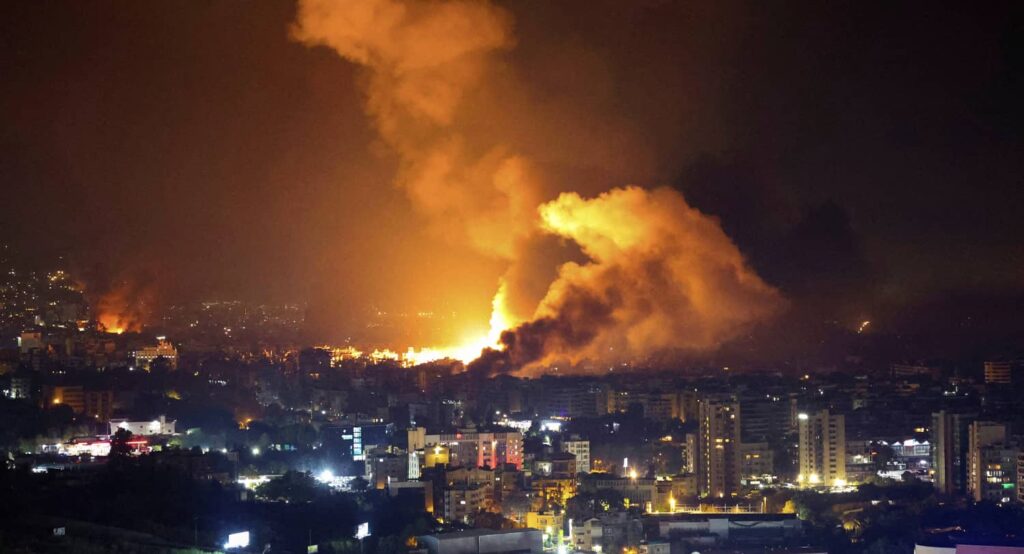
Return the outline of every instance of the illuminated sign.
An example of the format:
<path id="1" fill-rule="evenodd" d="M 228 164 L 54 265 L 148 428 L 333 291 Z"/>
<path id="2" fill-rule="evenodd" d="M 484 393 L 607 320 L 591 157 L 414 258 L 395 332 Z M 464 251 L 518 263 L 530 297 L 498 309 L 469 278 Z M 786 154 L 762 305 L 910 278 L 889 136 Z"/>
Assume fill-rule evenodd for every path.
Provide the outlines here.
<path id="1" fill-rule="evenodd" d="M 546 420 L 542 420 L 540 427 L 542 432 L 546 431 L 557 432 L 561 432 L 562 422 L 558 421 Z"/>
<path id="2" fill-rule="evenodd" d="M 250 533 L 247 531 L 229 534 L 227 542 L 223 545 L 224 549 L 245 548 L 249 546 L 250 542 Z"/>

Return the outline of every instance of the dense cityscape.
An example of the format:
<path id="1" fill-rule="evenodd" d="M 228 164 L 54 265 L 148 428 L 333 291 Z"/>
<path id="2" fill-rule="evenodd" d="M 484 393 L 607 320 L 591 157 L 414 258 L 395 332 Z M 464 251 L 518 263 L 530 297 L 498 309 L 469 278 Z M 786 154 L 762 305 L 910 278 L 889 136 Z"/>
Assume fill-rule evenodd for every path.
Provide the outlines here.
<path id="1" fill-rule="evenodd" d="M 1024 6 L 1023 2 L 762 2 L 754 0 L 49 0 L 0 2 L 0 456 L 0 554 L 1024 554 Z"/>
<path id="2" fill-rule="evenodd" d="M 628 367 L 593 376 L 489 377 L 468 372 L 457 359 L 417 365 L 351 345 L 313 347 L 282 338 L 301 326 L 301 309 L 221 301 L 173 308 L 153 326 L 109 333 L 72 274 L 60 269 L 39 273 L 4 267 L 2 411 L 4 519 L 13 524 L 2 536 L 4 551 L 106 552 L 106 544 L 118 544 L 118 551 L 204 552 L 235 548 L 293 552 L 462 552 L 459 541 L 471 536 L 482 553 L 502 549 L 571 552 L 893 552 L 944 552 L 958 544 L 1020 544 L 1024 519 L 1023 364 L 1009 358 L 955 366 L 905 363 L 808 369 L 803 375 L 704 367 L 657 371 Z"/>

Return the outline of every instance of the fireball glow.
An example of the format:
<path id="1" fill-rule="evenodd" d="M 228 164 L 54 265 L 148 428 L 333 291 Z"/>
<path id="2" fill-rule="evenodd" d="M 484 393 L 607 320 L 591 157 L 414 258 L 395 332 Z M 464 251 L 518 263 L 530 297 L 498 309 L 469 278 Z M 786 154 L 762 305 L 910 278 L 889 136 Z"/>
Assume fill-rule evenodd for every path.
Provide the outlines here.
<path id="1" fill-rule="evenodd" d="M 365 108 L 383 143 L 398 156 L 396 183 L 439 240 L 466 247 L 504 265 L 505 272 L 492 299 L 489 326 L 466 334 L 464 340 L 442 347 L 410 348 L 403 354 L 379 352 L 380 357 L 411 365 L 448 358 L 459 360 L 485 372 L 530 370 L 561 361 L 620 360 L 659 351 L 704 352 L 713 350 L 750 326 L 776 314 L 785 305 L 780 295 L 749 268 L 744 257 L 716 220 L 691 207 L 679 192 L 666 188 L 622 187 L 591 197 L 553 183 L 541 160 L 533 160 L 479 127 L 481 95 L 497 86 L 492 80 L 507 78 L 501 56 L 516 45 L 511 13 L 494 3 L 448 0 L 430 3 L 384 0 L 343 3 L 327 0 L 301 0 L 292 36 L 308 46 L 326 46 L 364 71 Z M 587 260 L 554 262 L 539 269 L 534 255 L 539 243 L 553 238 L 578 248 Z M 516 113 L 524 119 L 536 116 L 527 108 Z M 486 114 L 507 106 L 484 104 Z"/>

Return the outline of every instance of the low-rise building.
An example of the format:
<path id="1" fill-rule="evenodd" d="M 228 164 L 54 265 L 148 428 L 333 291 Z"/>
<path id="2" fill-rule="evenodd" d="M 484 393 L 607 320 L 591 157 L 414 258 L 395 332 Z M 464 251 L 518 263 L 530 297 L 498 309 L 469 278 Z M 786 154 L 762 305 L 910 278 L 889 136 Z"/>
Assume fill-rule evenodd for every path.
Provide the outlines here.
<path id="1" fill-rule="evenodd" d="M 449 463 L 469 467 L 496 467 L 510 464 L 518 468 L 523 465 L 522 434 L 518 432 L 478 432 L 474 430 L 460 430 L 454 433 L 427 434 L 425 428 L 418 427 L 408 430 L 408 450 L 426 450 L 438 446 L 447 448 Z"/>
<path id="2" fill-rule="evenodd" d="M 443 490 L 444 516 L 445 521 L 456 521 L 471 525 L 476 514 L 482 511 L 488 511 L 493 505 L 493 487 L 489 485 L 458 483 Z"/>
<path id="3" fill-rule="evenodd" d="M 669 542 L 661 541 L 645 542 L 647 541 L 641 543 L 638 550 L 640 554 L 670 554 L 671 549 L 671 545 Z"/>
<path id="4" fill-rule="evenodd" d="M 177 368 L 178 358 L 178 352 L 176 348 L 173 344 L 162 337 L 158 337 L 158 343 L 154 345 L 143 347 L 133 352 L 136 366 L 145 370 L 149 370 L 153 362 L 160 358 L 164 359 L 172 370 Z"/>
<path id="5" fill-rule="evenodd" d="M 591 518 L 572 526 L 570 539 L 575 551 L 595 552 L 595 545 L 599 551 L 603 549 L 603 526 L 598 518 Z"/>
<path id="6" fill-rule="evenodd" d="M 688 540 L 713 539 L 716 543 L 748 544 L 762 546 L 781 544 L 801 534 L 802 524 L 795 514 L 773 514 L 751 513 L 719 514 L 687 513 L 656 517 L 660 538 L 674 540 Z"/>
<path id="7" fill-rule="evenodd" d="M 552 476 L 550 477 L 535 477 L 531 480 L 530 485 L 532 491 L 537 498 L 549 504 L 556 504 L 565 506 L 569 499 L 576 495 L 577 488 L 575 479 L 570 477 L 562 477 Z"/>
<path id="8" fill-rule="evenodd" d="M 575 477 L 577 470 L 575 455 L 567 452 L 557 452 L 534 460 L 534 473 L 539 476 L 548 477 L 555 476 L 553 477 L 571 478 Z"/>
<path id="9" fill-rule="evenodd" d="M 526 527 L 542 530 L 544 534 L 548 536 L 548 540 L 552 540 L 553 537 L 557 537 L 558 531 L 562 529 L 564 524 L 564 514 L 556 514 L 552 512 L 537 512 L 531 511 L 526 514 Z"/>
<path id="10" fill-rule="evenodd" d="M 584 440 L 575 438 L 562 441 L 561 446 L 562 451 L 575 455 L 575 471 L 583 473 L 590 473 L 591 469 L 590 456 L 590 444 L 589 440 Z"/>
<path id="11" fill-rule="evenodd" d="M 375 453 L 369 455 L 365 466 L 367 474 L 366 477 L 369 483 L 375 488 L 379 490 L 384 490 L 391 481 L 404 481 L 408 479 L 409 468 L 407 456 L 388 453 Z"/>
<path id="12" fill-rule="evenodd" d="M 175 430 L 176 420 L 167 420 L 165 416 L 161 415 L 156 419 L 148 421 L 131 421 L 127 419 L 112 419 L 109 423 L 109 434 L 113 435 L 119 430 L 125 430 L 129 432 L 133 435 L 171 435 L 175 434 Z"/>
<path id="13" fill-rule="evenodd" d="M 68 405 L 75 414 L 90 416 L 100 421 L 108 421 L 113 411 L 114 397 L 113 391 L 88 389 L 80 385 L 59 385 L 43 387 L 43 403 L 50 406 Z"/>
<path id="14" fill-rule="evenodd" d="M 695 499 L 699 495 L 697 478 L 696 474 L 681 474 L 669 477 L 660 478 L 656 481 L 655 494 L 652 504 L 652 511 L 674 512 L 677 507 Z"/>
<path id="15" fill-rule="evenodd" d="M 621 551 L 622 547 L 639 545 L 643 537 L 643 524 L 639 518 L 625 511 L 604 512 L 582 522 L 575 522 L 571 525 L 570 534 L 571 543 L 575 550 L 589 552 L 599 552 L 612 553 Z"/>
<path id="16" fill-rule="evenodd" d="M 419 542 L 426 547 L 429 554 L 540 554 L 542 550 L 542 531 L 533 529 L 493 530 L 483 529 L 476 529 L 467 531 L 422 536 L 418 537 Z"/>
<path id="17" fill-rule="evenodd" d="M 656 479 L 642 478 L 619 477 L 609 474 L 600 474 L 594 473 L 581 480 L 580 489 L 586 492 L 596 492 L 602 490 L 612 490 L 621 494 L 628 502 L 630 506 L 646 507 L 652 505 L 656 499 L 657 493 L 657 483 Z"/>

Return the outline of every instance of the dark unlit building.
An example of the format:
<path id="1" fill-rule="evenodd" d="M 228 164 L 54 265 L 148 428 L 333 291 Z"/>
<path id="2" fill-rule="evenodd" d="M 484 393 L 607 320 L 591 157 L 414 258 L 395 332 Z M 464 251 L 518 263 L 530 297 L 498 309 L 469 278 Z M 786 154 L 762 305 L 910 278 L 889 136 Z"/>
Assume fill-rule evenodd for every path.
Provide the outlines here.
<path id="1" fill-rule="evenodd" d="M 756 545 L 760 546 L 785 544 L 789 540 L 800 536 L 802 529 L 801 521 L 793 514 L 734 513 L 724 514 L 712 514 L 677 514 L 655 517 L 661 539 L 676 540 L 687 540 L 711 544 L 720 543 Z"/>
<path id="2" fill-rule="evenodd" d="M 423 536 L 419 537 L 420 543 L 427 548 L 429 554 L 540 554 L 542 550 L 542 531 L 533 529 L 491 530 L 485 529 L 477 529 L 467 531 Z"/>

